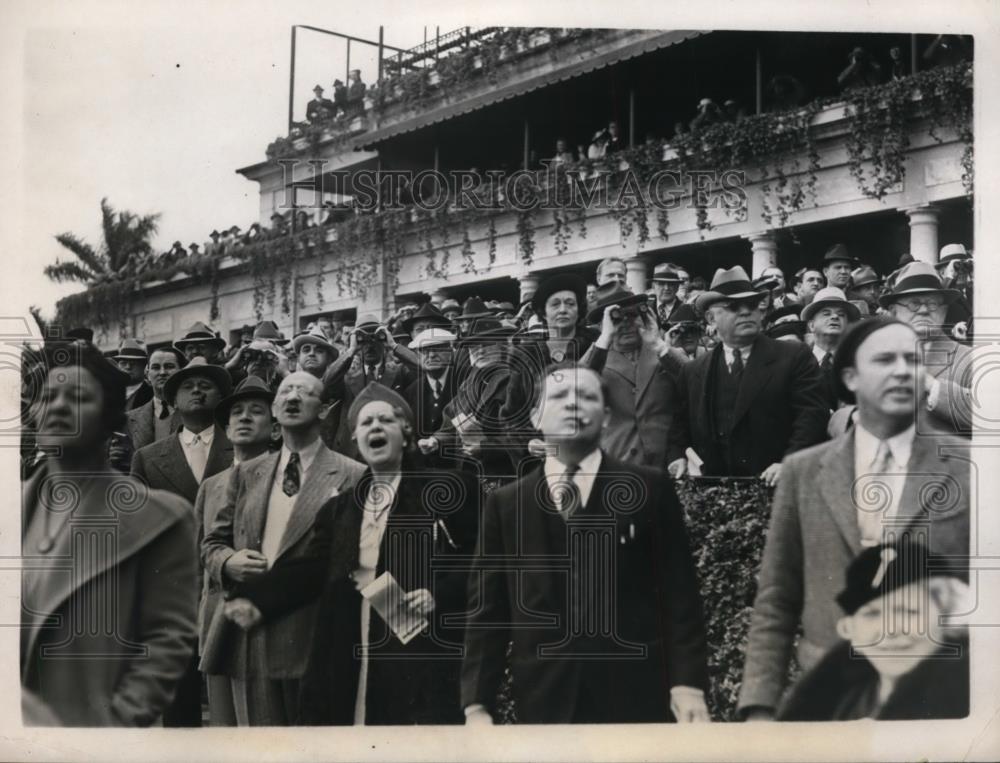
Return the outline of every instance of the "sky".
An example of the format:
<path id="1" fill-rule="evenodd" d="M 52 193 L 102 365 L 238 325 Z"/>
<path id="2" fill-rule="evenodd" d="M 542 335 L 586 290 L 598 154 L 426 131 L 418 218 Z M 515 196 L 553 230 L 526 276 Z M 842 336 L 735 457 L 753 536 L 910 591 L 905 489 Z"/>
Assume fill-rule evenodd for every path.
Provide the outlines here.
<path id="1" fill-rule="evenodd" d="M 639 0 L 585 5 L 579 2 L 481 4 L 369 0 L 359 3 L 304 1 L 299 2 L 154 0 L 65 0 L 61 2 L 0 0 L 0 161 L 4 171 L 0 187 L 0 247 L 9 277 L 0 279 L 0 309 L 22 316 L 33 303 L 51 318 L 57 299 L 82 287 L 52 284 L 41 271 L 65 252 L 53 236 L 68 230 L 96 245 L 100 242 L 100 199 L 106 196 L 113 206 L 142 214 L 161 213 L 156 250 L 167 250 L 173 242 L 204 242 L 212 229 L 235 224 L 244 229 L 257 218 L 257 186 L 234 170 L 264 160 L 267 143 L 286 132 L 291 24 L 307 24 L 376 40 L 381 22 L 387 43 L 405 48 L 423 41 L 425 28 L 445 32 L 463 25 L 508 24 L 704 28 L 713 26 L 696 3 L 657 3 L 655 12 Z M 344 43 L 313 32 L 300 32 L 298 40 L 296 114 L 299 119 L 317 81 L 329 89 L 334 77 L 343 78 Z M 812 16 L 796 19 L 779 0 L 756 0 L 759 15 L 739 4 L 730 5 L 725 18 L 734 24 L 799 27 L 821 21 L 830 4 L 815 3 Z M 886 4 L 855 3 L 855 13 L 833 17 L 834 28 L 884 26 Z M 375 78 L 374 57 L 369 55 L 363 78 L 370 83 Z M 934 30 L 947 27 L 940 17 L 923 25 Z M 768 3 L 782 9 L 781 15 L 766 12 Z M 741 20 L 740 7 L 752 13 Z"/>

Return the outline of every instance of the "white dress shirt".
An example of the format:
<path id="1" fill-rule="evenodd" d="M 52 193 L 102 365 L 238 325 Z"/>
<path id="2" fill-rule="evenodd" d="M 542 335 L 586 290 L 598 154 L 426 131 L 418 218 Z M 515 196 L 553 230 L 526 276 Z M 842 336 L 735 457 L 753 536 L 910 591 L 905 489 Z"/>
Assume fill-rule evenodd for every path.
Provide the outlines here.
<path id="1" fill-rule="evenodd" d="M 287 445 L 283 445 L 274 478 L 268 503 L 266 518 L 261 547 L 261 551 L 267 559 L 267 565 L 270 570 L 276 558 L 288 522 L 298 495 L 288 496 L 283 491 L 284 474 L 292 453 Z M 305 483 L 306 475 L 322 444 L 318 437 L 314 442 L 298 452 L 299 458 L 300 492 Z"/>
<path id="2" fill-rule="evenodd" d="M 578 469 L 572 479 L 580 493 L 580 509 L 586 506 L 602 461 L 602 454 L 599 448 L 593 451 L 580 461 Z M 565 477 L 567 465 L 552 456 L 547 456 L 544 465 L 544 473 L 550 492 L 558 503 L 564 491 L 559 488 Z M 556 508 L 561 512 L 565 509 L 560 505 Z"/>
<path id="3" fill-rule="evenodd" d="M 812 350 L 814 356 L 818 364 L 822 366 L 823 361 L 828 353 L 832 354 L 832 351 L 828 351 L 821 348 L 817 345 L 813 345 Z"/>
<path id="4" fill-rule="evenodd" d="M 862 544 L 866 546 L 879 545 L 882 541 L 882 525 L 897 516 L 915 435 L 915 425 L 884 441 L 888 449 L 888 459 L 883 470 L 879 464 L 882 441 L 863 427 L 859 420 L 855 427 L 855 481 L 852 490 L 857 512 Z"/>
<path id="5" fill-rule="evenodd" d="M 200 485 L 203 480 L 209 454 L 214 437 L 214 424 L 196 434 L 185 427 L 181 429 L 179 436 L 180 442 L 187 462 L 196 481 Z"/>
<path id="6" fill-rule="evenodd" d="M 742 357 L 744 368 L 745 369 L 752 349 L 752 345 L 739 348 L 733 348 L 723 343 L 723 349 L 724 357 L 727 369 L 731 368 L 734 358 L 734 352 L 739 351 Z"/>

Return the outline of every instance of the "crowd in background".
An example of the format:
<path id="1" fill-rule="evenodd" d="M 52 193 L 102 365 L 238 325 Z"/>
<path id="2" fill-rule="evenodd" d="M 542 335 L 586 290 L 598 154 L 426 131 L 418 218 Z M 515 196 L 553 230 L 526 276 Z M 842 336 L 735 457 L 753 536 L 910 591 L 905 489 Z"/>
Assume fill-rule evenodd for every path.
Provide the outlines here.
<path id="1" fill-rule="evenodd" d="M 521 305 L 475 298 L 401 306 L 387 321 L 362 314 L 351 324 L 321 317 L 289 339 L 269 319 L 243 329 L 233 347 L 207 324 L 198 321 L 170 345 L 152 348 L 130 336 L 106 359 L 84 327 L 25 351 L 22 460 L 24 576 L 21 664 L 26 723 L 70 725 L 230 725 L 492 723 L 501 692 L 509 690 L 519 723 L 705 721 L 708 653 L 698 581 L 672 480 L 696 476 L 757 478 L 776 489 L 745 660 L 739 711 L 747 720 L 960 717 L 967 711 L 968 651 L 939 652 L 964 637 L 940 632 L 938 615 L 962 610 L 965 571 L 936 563 L 968 555 L 968 463 L 946 453 L 972 432 L 972 254 L 962 244 L 945 245 L 935 266 L 906 257 L 884 277 L 837 244 L 791 278 L 772 266 L 752 280 L 741 266 L 718 269 L 708 284 L 668 261 L 655 266 L 649 290 L 631 291 L 622 259 L 602 260 L 591 283 L 575 273 L 550 274 Z M 86 572 L 70 581 L 47 561 L 73 554 Z M 793 688 L 785 686 L 793 648 L 805 675 Z"/>

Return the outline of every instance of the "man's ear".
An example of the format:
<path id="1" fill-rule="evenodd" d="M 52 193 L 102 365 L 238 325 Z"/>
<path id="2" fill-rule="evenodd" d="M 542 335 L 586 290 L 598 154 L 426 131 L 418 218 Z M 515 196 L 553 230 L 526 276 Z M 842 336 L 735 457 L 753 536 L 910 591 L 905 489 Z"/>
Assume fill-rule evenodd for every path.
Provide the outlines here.
<path id="1" fill-rule="evenodd" d="M 334 406 L 334 402 L 322 403 L 318 412 L 318 418 L 321 420 L 325 420 Z"/>
<path id="2" fill-rule="evenodd" d="M 846 367 L 841 370 L 841 379 L 845 387 L 851 392 L 855 392 L 857 388 L 857 372 L 855 368 L 851 367 Z"/>
<path id="3" fill-rule="evenodd" d="M 849 616 L 845 616 L 838 619 L 836 626 L 837 634 L 843 639 L 850 641 L 853 634 L 853 618 Z"/>

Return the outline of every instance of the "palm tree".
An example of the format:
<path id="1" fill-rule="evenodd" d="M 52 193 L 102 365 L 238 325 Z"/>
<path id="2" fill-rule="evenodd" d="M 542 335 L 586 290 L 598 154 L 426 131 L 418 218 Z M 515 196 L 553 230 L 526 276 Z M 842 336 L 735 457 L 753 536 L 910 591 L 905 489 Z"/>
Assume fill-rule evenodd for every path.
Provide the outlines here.
<path id="1" fill-rule="evenodd" d="M 116 211 L 104 197 L 101 202 L 103 242 L 97 251 L 88 243 L 72 233 L 62 233 L 54 237 L 58 242 L 75 255 L 76 261 L 59 261 L 44 268 L 45 275 L 55 282 L 81 282 L 89 286 L 103 281 L 112 280 L 140 259 L 152 253 L 151 238 L 157 231 L 160 214 L 140 216 L 127 211 Z"/>

